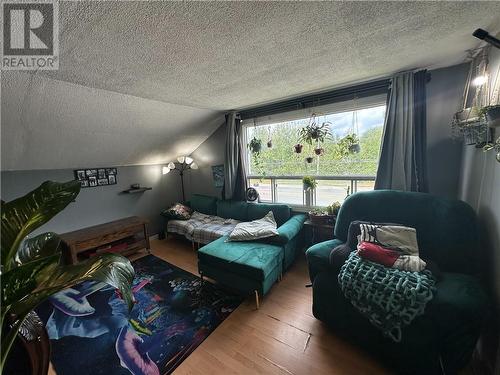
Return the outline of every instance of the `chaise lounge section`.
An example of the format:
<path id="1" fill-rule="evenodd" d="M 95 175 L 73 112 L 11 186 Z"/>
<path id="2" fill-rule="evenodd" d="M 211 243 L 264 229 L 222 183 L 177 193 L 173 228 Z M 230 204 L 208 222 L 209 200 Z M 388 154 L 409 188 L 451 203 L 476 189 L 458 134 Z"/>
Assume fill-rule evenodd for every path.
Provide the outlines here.
<path id="1" fill-rule="evenodd" d="M 302 229 L 307 216 L 303 214 L 293 214 L 290 207 L 283 204 L 249 203 L 242 201 L 220 200 L 213 197 L 195 194 L 189 203 L 191 208 L 197 212 L 210 217 L 200 221 L 200 216 L 195 214 L 195 220 L 180 221 L 176 220 L 168 222 L 167 232 L 181 232 L 180 227 L 186 232 L 186 238 L 199 243 L 209 242 L 198 250 L 198 266 L 200 274 L 210 278 L 225 286 L 244 294 L 255 294 L 258 306 L 258 297 L 266 294 L 275 282 L 279 280 L 282 274 L 294 262 L 297 252 L 302 246 Z M 271 238 L 254 241 L 231 242 L 227 241 L 227 236 L 238 222 L 257 220 L 263 217 L 271 210 L 278 225 L 279 235 Z"/>

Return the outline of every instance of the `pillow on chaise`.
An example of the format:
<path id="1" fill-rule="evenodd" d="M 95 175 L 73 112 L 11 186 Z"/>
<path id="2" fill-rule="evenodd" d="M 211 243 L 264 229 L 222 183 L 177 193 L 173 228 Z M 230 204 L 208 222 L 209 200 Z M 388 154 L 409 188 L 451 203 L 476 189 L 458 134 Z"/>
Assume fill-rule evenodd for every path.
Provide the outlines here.
<path id="1" fill-rule="evenodd" d="M 278 235 L 277 224 L 274 218 L 273 212 L 269 211 L 267 215 L 260 219 L 248 222 L 244 222 L 237 224 L 231 233 L 229 234 L 228 241 L 248 241 L 271 237 Z"/>
<path id="2" fill-rule="evenodd" d="M 191 217 L 193 210 L 189 207 L 180 203 L 175 203 L 169 208 L 164 211 L 160 214 L 170 220 L 187 220 Z"/>

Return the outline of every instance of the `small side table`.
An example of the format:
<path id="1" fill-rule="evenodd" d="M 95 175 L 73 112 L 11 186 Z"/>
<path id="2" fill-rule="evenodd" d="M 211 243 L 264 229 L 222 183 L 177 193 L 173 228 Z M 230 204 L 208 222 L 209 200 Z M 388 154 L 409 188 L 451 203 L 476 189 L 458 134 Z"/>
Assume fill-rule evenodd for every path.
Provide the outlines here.
<path id="1" fill-rule="evenodd" d="M 333 233 L 335 224 L 318 224 L 314 223 L 309 219 L 305 221 L 304 226 L 309 227 L 312 233 L 311 239 L 311 243 L 313 244 L 333 239 Z"/>

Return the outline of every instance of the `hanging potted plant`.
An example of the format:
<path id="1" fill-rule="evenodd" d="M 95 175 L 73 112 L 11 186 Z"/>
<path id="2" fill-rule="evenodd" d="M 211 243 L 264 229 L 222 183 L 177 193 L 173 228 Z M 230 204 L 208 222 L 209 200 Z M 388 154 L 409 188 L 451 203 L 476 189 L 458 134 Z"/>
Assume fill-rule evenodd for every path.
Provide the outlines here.
<path id="1" fill-rule="evenodd" d="M 498 137 L 494 143 L 488 143 L 483 147 L 483 151 L 486 152 L 492 150 L 493 150 L 497 153 L 496 154 L 495 156 L 497 161 L 500 162 L 500 137 Z"/>
<path id="2" fill-rule="evenodd" d="M 294 145 L 294 149 L 295 153 L 301 154 L 300 153 L 302 152 L 303 146 L 303 145 L 299 143 L 299 144 Z"/>
<path id="3" fill-rule="evenodd" d="M 318 156 L 322 156 L 324 153 L 324 148 L 318 146 L 318 147 L 314 149 L 315 154 Z"/>
<path id="4" fill-rule="evenodd" d="M 251 140 L 248 146 L 252 154 L 260 154 L 260 153 L 262 149 L 262 141 L 254 136 Z"/>
<path id="5" fill-rule="evenodd" d="M 314 157 L 310 156 L 305 158 L 306 163 L 310 164 L 314 161 Z"/>
<path id="6" fill-rule="evenodd" d="M 360 147 L 359 140 L 356 134 L 352 133 L 347 135 L 340 140 L 337 145 L 338 147 L 338 152 L 342 158 L 343 157 L 347 156 L 350 154 L 359 153 L 360 151 Z"/>
<path id="7" fill-rule="evenodd" d="M 316 121 L 316 114 L 313 113 L 307 126 L 299 130 L 299 143 L 302 142 L 312 145 L 314 141 L 315 142 L 324 142 L 325 138 L 327 138 L 330 134 L 330 122 L 323 122 L 320 126 Z"/>
<path id="8" fill-rule="evenodd" d="M 485 118 L 486 122 L 489 127 L 500 127 L 500 105 L 490 105 L 484 107 L 479 110 L 479 114 L 480 118 Z"/>

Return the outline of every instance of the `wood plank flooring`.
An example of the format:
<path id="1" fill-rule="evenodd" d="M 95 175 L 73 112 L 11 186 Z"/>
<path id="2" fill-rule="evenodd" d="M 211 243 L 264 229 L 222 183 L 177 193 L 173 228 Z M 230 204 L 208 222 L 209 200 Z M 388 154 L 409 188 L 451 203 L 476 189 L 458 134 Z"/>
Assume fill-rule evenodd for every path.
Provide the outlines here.
<path id="1" fill-rule="evenodd" d="M 175 370 L 174 375 L 268 374 L 285 375 L 301 375 L 368 374 L 373 375 L 389 373 L 384 367 L 366 353 L 337 337 L 322 323 L 312 316 L 312 289 L 304 286 L 309 283 L 305 257 L 301 256 L 283 276 L 282 281 L 274 285 L 271 291 L 261 300 L 260 309 L 256 310 L 253 297 L 248 298 Z M 190 243 L 181 239 L 170 238 L 166 240 L 153 240 L 151 244 L 153 254 L 191 273 L 197 274 L 197 254 L 192 249 Z M 48 374 L 56 374 L 51 368 Z"/>
<path id="2" fill-rule="evenodd" d="M 261 301 L 260 310 L 255 309 L 254 298 L 249 297 L 175 370 L 174 375 L 191 374 L 286 374 L 290 375 L 321 374 L 329 375 L 338 374 L 385 374 L 390 373 L 367 354 L 337 337 L 322 323 L 312 316 L 312 289 L 305 287 L 309 282 L 305 257 L 301 256 L 283 276 L 282 281 L 274 285 L 272 289 Z M 189 243 L 180 239 L 152 240 L 152 254 L 197 275 L 197 256 Z"/>

